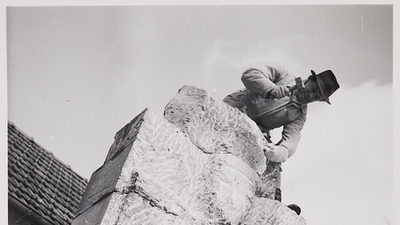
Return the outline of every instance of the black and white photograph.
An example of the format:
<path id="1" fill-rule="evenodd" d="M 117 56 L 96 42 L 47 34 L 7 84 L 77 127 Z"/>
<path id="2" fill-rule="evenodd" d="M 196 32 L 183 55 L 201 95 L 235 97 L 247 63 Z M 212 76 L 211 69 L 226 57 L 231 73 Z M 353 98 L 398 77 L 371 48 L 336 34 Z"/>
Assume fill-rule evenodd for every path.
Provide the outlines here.
<path id="1" fill-rule="evenodd" d="M 396 37 L 398 13 L 395 2 L 344 4 L 269 4 L 265 2 L 217 3 L 176 3 L 168 2 L 155 4 L 87 4 L 45 5 L 4 4 L 4 66 L 2 109 L 2 165 L 2 224 L 19 225 L 126 225 L 136 224 L 228 225 L 394 225 L 398 221 L 397 166 L 399 128 L 396 115 L 399 98 L 398 55 L 399 46 Z"/>

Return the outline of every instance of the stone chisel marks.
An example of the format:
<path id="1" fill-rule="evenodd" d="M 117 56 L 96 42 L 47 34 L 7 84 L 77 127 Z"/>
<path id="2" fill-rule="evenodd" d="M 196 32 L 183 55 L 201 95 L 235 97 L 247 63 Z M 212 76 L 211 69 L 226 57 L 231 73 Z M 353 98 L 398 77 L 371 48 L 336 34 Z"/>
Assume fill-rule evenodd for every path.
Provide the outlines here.
<path id="1" fill-rule="evenodd" d="M 209 96 L 206 91 L 193 86 L 184 86 L 179 90 L 178 94 L 173 97 L 165 108 L 164 117 L 170 122 L 178 127 L 187 134 L 194 143 L 205 152 L 212 153 L 230 153 L 240 158 L 249 164 L 259 174 L 263 173 L 266 167 L 266 161 L 262 147 L 265 143 L 263 136 L 256 124 L 249 118 L 238 110 L 219 100 Z"/>
<path id="2" fill-rule="evenodd" d="M 194 220 L 203 223 L 219 224 L 226 221 L 237 224 L 251 206 L 251 200 L 254 196 L 256 185 L 260 180 L 255 171 L 239 158 L 233 155 L 206 154 L 193 144 L 187 136 L 175 126 L 164 119 L 147 110 L 142 116 L 140 125 L 134 142 L 130 144 L 119 153 L 113 156 L 98 170 L 93 174 L 86 191 L 84 201 L 81 205 L 80 214 L 76 220 L 82 221 L 93 209 L 99 208 L 116 209 L 129 209 L 124 203 L 118 202 L 123 205 L 119 207 L 112 206 L 116 201 L 105 201 L 110 195 L 112 200 L 115 194 L 132 196 L 131 192 L 148 201 L 151 206 L 161 209 L 164 213 L 190 221 Z M 112 212 L 118 214 L 123 213 L 128 219 L 128 214 L 125 215 L 125 211 Z M 126 129 L 124 133 L 130 133 Z M 126 197 L 128 203 L 130 197 Z"/>
<path id="3" fill-rule="evenodd" d="M 205 224 L 190 218 L 176 216 L 167 213 L 162 209 L 153 206 L 151 202 L 139 195 L 135 193 L 131 193 L 124 195 L 117 193 L 113 193 L 111 197 L 109 207 L 106 212 L 103 218 L 102 224 L 123 225 L 141 225 L 145 224 L 152 225 L 168 225 L 172 224 L 181 225 L 189 225 L 187 224 L 198 225 Z"/>
<path id="4" fill-rule="evenodd" d="M 164 118 L 146 109 L 118 132 L 103 165 L 93 173 L 72 225 L 98 224 L 103 225 L 148 224 L 181 224 L 189 225 L 226 224 L 235 225 L 240 224 L 301 225 L 305 224 L 304 219 L 298 216 L 280 202 L 272 200 L 276 183 L 275 170 L 266 170 L 266 164 L 262 149 L 265 143 L 261 133 L 253 121 L 239 111 L 216 99 L 209 97 L 206 91 L 193 87 L 184 86 L 166 107 Z"/>

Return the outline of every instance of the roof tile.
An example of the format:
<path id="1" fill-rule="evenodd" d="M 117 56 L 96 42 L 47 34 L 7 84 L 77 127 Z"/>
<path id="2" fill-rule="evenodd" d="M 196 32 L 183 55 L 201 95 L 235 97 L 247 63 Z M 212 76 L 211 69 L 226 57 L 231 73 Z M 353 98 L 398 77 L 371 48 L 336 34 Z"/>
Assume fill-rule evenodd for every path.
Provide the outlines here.
<path id="1" fill-rule="evenodd" d="M 77 174 L 68 166 L 59 161 L 49 152 L 34 142 L 34 140 L 26 135 L 15 127 L 12 123 L 8 123 L 8 162 L 9 186 L 8 184 L 9 195 L 17 200 L 43 218 L 47 219 L 50 223 L 60 225 L 69 225 L 72 221 L 74 215 L 87 184 L 87 180 Z"/>

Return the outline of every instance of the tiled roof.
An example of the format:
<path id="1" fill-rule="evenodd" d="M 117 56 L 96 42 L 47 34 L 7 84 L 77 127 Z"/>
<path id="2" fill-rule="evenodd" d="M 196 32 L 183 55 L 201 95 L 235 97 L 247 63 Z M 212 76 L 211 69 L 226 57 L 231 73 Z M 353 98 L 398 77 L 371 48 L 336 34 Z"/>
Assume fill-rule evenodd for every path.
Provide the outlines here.
<path id="1" fill-rule="evenodd" d="M 87 185 L 87 181 L 81 177 L 64 164 L 58 160 L 50 153 L 34 142 L 33 139 L 28 137 L 9 122 L 8 127 L 8 192 L 10 197 L 15 199 L 47 221 L 51 224 L 63 225 L 70 224 L 78 207 L 81 198 Z"/>

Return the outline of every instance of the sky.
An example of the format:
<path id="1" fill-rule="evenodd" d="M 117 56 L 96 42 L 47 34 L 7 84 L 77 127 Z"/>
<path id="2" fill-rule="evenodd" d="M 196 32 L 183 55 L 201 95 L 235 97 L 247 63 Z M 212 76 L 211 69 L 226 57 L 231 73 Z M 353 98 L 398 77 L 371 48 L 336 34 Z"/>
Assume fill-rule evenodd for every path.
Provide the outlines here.
<path id="1" fill-rule="evenodd" d="M 309 106 L 307 120 L 302 132 L 302 139 L 294 156 L 283 164 L 282 182 L 283 202 L 301 205 L 307 224 L 363 224 L 368 225 L 387 224 L 391 223 L 392 159 L 392 7 L 387 5 L 253 6 L 232 6 L 152 6 L 98 7 L 8 7 L 7 15 L 8 119 L 37 142 L 83 177 L 88 178 L 103 163 L 116 132 L 147 107 L 161 115 L 165 106 L 183 84 L 194 85 L 208 90 L 210 95 L 221 99 L 232 91 L 242 88 L 241 73 L 250 66 L 260 64 L 280 65 L 295 75 L 306 78 L 312 69 L 317 72 L 330 69 L 335 73 L 341 87 L 331 98 L 332 105 L 314 103 Z"/>

